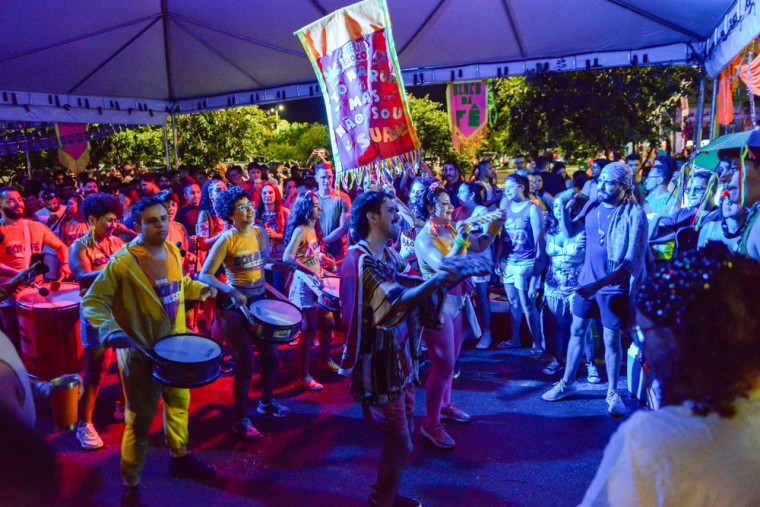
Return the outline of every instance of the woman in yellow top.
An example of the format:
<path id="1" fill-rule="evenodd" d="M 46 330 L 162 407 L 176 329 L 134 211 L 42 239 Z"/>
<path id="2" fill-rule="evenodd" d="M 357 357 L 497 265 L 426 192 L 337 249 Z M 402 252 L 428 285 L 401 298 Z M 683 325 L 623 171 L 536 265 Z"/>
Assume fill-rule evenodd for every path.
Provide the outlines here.
<path id="1" fill-rule="evenodd" d="M 321 263 L 334 264 L 322 251 L 322 235 L 318 220 L 322 210 L 317 196 L 312 191 L 299 195 L 294 204 L 287 225 L 283 243 L 287 245 L 283 254 L 283 262 L 288 263 L 296 270 L 290 288 L 290 300 L 302 310 L 303 316 L 298 359 L 299 372 L 298 386 L 309 391 L 320 391 L 324 387 L 309 374 L 309 354 L 317 329 L 321 331 L 320 335 L 321 361 L 326 369 L 337 371 L 340 367 L 330 358 L 330 347 L 333 325 L 328 313 L 316 304 L 316 290 L 321 290 L 324 274 Z"/>
<path id="2" fill-rule="evenodd" d="M 257 409 L 258 414 L 283 418 L 290 411 L 273 399 L 274 379 L 278 362 L 277 345 L 260 341 L 252 332 L 241 312 L 232 308 L 246 305 L 265 297 L 263 263 L 268 257 L 268 241 L 264 229 L 254 225 L 254 207 L 241 187 L 233 187 L 220 193 L 216 200 L 215 208 L 219 217 L 223 217 L 231 226 L 219 235 L 208 254 L 200 274 L 200 280 L 219 290 L 216 309 L 219 317 L 222 332 L 228 342 L 235 364 L 233 391 L 236 419 L 232 432 L 242 438 L 252 439 L 262 437 L 245 413 L 253 370 L 253 350 L 251 345 L 255 345 L 261 359 L 261 374 L 262 396 Z M 228 283 L 221 282 L 214 274 L 223 266 Z"/>
<path id="3" fill-rule="evenodd" d="M 421 427 L 421 433 L 434 445 L 440 448 L 451 448 L 456 444 L 441 423 L 441 418 L 462 422 L 470 421 L 469 415 L 451 403 L 451 390 L 455 363 L 461 349 L 464 332 L 463 308 L 465 303 L 465 295 L 460 284 L 449 291 L 443 307 L 444 320 L 443 327 L 437 331 L 426 329 L 423 334 L 431 361 L 431 371 L 426 384 L 426 418 Z M 427 222 L 415 239 L 415 252 L 423 279 L 433 278 L 444 257 L 464 255 L 469 251 L 480 252 L 487 248 L 503 224 L 503 218 L 492 222 L 485 234 L 470 239 L 470 225 L 464 220 L 452 225 L 452 214 L 454 207 L 444 186 L 436 181 L 424 192 L 424 212 Z"/>

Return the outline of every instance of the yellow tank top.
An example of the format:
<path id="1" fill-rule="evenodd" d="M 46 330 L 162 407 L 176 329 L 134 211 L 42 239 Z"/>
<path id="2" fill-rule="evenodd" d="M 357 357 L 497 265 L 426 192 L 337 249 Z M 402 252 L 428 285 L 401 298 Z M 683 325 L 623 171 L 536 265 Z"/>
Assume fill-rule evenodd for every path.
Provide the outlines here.
<path id="1" fill-rule="evenodd" d="M 225 231 L 221 241 L 226 238 L 228 242 L 227 254 L 223 262 L 228 283 L 236 288 L 256 288 L 263 287 L 264 281 L 264 261 L 267 256 L 265 250 L 266 244 L 263 230 L 259 227 L 254 227 L 252 233 L 245 237 L 232 230 Z"/>

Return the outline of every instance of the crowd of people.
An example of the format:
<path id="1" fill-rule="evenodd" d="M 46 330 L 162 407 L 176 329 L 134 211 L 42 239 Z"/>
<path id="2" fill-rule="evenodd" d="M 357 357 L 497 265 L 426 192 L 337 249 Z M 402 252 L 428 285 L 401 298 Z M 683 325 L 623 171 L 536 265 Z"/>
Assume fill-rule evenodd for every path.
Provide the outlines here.
<path id="1" fill-rule="evenodd" d="M 303 315 L 298 342 L 297 387 L 313 392 L 323 389 L 309 355 L 319 340 L 318 367 L 326 375 L 336 372 L 351 377 L 351 395 L 363 404 L 366 419 L 383 433 L 384 441 L 377 481 L 370 496 L 370 505 L 419 505 L 398 495 L 402 471 L 411 451 L 415 391 L 423 350 L 431 363 L 425 386 L 425 417 L 419 431 L 430 444 L 448 450 L 457 444 L 442 421 L 468 422 L 473 418 L 453 400 L 452 388 L 464 339 L 472 338 L 480 350 L 520 348 L 526 343 L 520 331 L 524 316 L 530 336 L 530 357 L 548 359 L 541 372 L 556 381 L 541 397 L 551 403 L 577 393 L 579 369 L 589 383 L 607 382 L 607 411 L 615 417 L 627 414 L 618 387 L 625 337 L 663 326 L 673 333 L 651 345 L 685 355 L 681 324 L 712 282 L 682 290 L 683 307 L 662 299 L 671 263 L 700 249 L 713 254 L 692 256 L 692 265 L 705 258 L 720 259 L 704 266 L 705 281 L 732 262 L 714 251 L 716 242 L 743 256 L 760 260 L 760 166 L 753 157 L 727 151 L 717 169 L 708 171 L 664 155 L 644 162 L 635 152 L 622 160 L 598 159 L 569 175 L 567 166 L 549 156 L 517 157 L 501 182 L 491 160 L 478 161 L 468 176 L 451 160 L 436 169 L 408 164 L 392 182 L 371 178 L 347 192 L 336 189 L 334 172 L 325 150 L 315 150 L 309 167 L 274 168 L 261 164 L 220 166 L 211 171 L 186 167 L 158 174 L 129 167 L 98 174 L 35 173 L 35 178 L 16 177 L 13 186 L 0 187 L 0 281 L 7 282 L 29 266 L 32 254 L 44 255 L 48 281 L 73 280 L 81 286 L 81 333 L 85 356 L 84 388 L 76 437 L 87 450 L 104 446 L 91 419 L 102 377 L 116 349 L 126 400 L 118 402 L 114 415 L 125 419 L 121 468 L 126 494 L 136 494 L 148 448 L 148 431 L 162 397 L 171 476 L 199 479 L 214 477 L 214 469 L 187 452 L 189 389 L 162 386 L 151 377 L 151 361 L 140 349 L 149 349 L 164 336 L 203 329 L 229 353 L 225 366 L 234 376 L 232 433 L 243 439 L 261 438 L 247 411 L 256 350 L 260 355 L 261 397 L 255 412 L 268 417 L 286 417 L 290 410 L 273 396 L 278 366 L 278 346 L 258 336 L 239 309 L 267 297 L 287 298 Z M 757 368 L 741 369 L 743 389 L 727 389 L 718 404 L 704 384 L 685 386 L 679 382 L 690 373 L 675 359 L 653 347 L 658 400 L 665 406 L 695 401 L 695 413 L 734 416 L 733 399 L 756 390 Z M 501 292 L 509 304 L 510 332 L 493 333 L 490 301 Z M 2 329 L 18 349 L 20 332 L 9 300 L 0 310 Z M 327 286 L 340 283 L 340 308 L 329 308 L 318 301 Z M 600 502 L 613 471 L 596 478 L 588 497 Z M 602 470 L 634 458 L 617 449 L 616 457 L 606 455 Z M 345 339 L 341 358 L 333 357 L 331 346 L 338 330 Z M 596 342 L 604 346 L 604 376 L 597 369 Z M 747 348 L 756 357 L 758 338 L 746 334 Z M 756 274 L 755 264 L 736 262 Z"/>

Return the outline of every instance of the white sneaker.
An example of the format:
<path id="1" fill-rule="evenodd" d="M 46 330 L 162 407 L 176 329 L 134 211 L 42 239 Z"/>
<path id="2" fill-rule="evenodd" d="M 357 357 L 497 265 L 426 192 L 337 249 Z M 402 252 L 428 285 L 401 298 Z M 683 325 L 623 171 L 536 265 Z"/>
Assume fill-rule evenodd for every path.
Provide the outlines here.
<path id="1" fill-rule="evenodd" d="M 588 374 L 587 377 L 587 381 L 593 384 L 597 384 L 601 382 L 601 379 L 597 368 L 593 362 L 590 362 L 586 364 Z"/>
<path id="2" fill-rule="evenodd" d="M 92 423 L 81 424 L 81 421 L 76 431 L 76 437 L 82 447 L 83 448 L 92 450 L 101 448 L 104 444 Z"/>
<path id="3" fill-rule="evenodd" d="M 617 416 L 624 416 L 626 413 L 626 407 L 616 392 L 608 393 L 606 400 L 608 405 L 608 411 L 610 415 Z"/>
<path id="4" fill-rule="evenodd" d="M 543 394 L 542 397 L 545 401 L 557 401 L 572 395 L 577 392 L 577 388 L 574 382 L 572 383 L 567 383 L 563 380 L 560 380 L 548 391 Z"/>
<path id="5" fill-rule="evenodd" d="M 485 332 L 481 337 L 476 345 L 476 349 L 483 350 L 487 349 L 491 346 L 492 342 L 492 337 L 490 332 Z"/>

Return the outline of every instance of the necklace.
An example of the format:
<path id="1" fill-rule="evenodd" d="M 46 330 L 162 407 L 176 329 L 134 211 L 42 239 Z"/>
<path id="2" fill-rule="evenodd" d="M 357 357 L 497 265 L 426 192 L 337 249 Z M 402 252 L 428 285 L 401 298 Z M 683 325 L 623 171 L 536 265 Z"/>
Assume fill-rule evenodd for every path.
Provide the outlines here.
<path id="1" fill-rule="evenodd" d="M 598 221 L 597 226 L 599 237 L 600 245 L 604 245 L 604 240 L 606 233 L 608 227 L 611 220 L 612 215 L 615 213 L 613 209 L 607 217 L 606 223 L 602 226 L 600 215 L 600 208 L 604 205 L 600 204 L 597 208 L 597 219 Z"/>
<path id="2" fill-rule="evenodd" d="M 723 234 L 726 239 L 733 239 L 742 235 L 749 221 L 748 219 L 749 217 L 745 209 L 744 214 L 745 218 L 742 224 L 738 227 L 736 231 L 732 233 L 729 230 L 726 218 L 722 217 L 721 221 L 721 225 Z"/>

